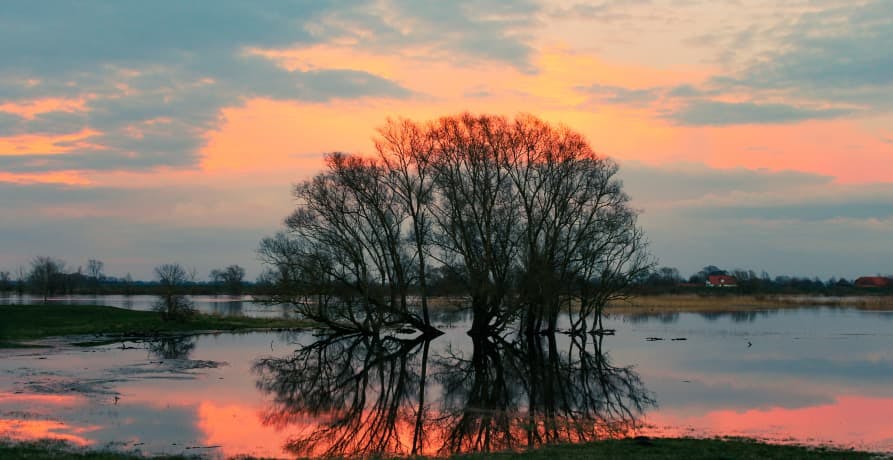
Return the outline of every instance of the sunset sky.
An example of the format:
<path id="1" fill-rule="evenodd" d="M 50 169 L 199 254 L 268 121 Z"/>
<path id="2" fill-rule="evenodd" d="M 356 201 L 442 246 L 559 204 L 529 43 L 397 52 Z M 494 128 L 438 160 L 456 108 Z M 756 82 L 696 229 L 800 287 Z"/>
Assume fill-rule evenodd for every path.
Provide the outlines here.
<path id="1" fill-rule="evenodd" d="M 239 1 L 41 2 L 12 0 L 0 4 L 0 270 L 13 270 L 41 254 L 61 258 L 73 268 L 101 258 L 109 275 L 151 279 L 153 266 L 171 261 L 194 267 L 203 278 L 211 269 L 235 263 L 245 266 L 252 280 L 261 270 L 254 251 L 261 238 L 277 231 L 293 206 L 290 185 L 319 171 L 323 152 L 371 153 L 374 130 L 390 116 L 425 120 L 462 111 L 511 115 L 526 112 L 583 132 L 595 150 L 616 160 L 659 264 L 678 267 L 685 276 L 706 265 L 827 278 L 893 273 L 893 2 L 886 0 L 699 1 L 695 0 L 553 1 Z"/>

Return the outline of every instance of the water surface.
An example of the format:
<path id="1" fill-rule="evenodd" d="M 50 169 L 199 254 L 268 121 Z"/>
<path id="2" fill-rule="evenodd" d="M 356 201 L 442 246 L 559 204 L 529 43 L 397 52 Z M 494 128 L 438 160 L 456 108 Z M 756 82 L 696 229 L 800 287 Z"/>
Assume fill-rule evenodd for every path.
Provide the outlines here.
<path id="1" fill-rule="evenodd" d="M 289 317 L 292 313 L 292 308 L 282 304 L 267 305 L 259 302 L 254 302 L 252 296 L 246 295 L 233 296 L 229 295 L 188 295 L 187 297 L 198 311 L 203 313 L 230 316 L 268 317 Z M 47 299 L 46 303 L 52 305 L 94 305 L 107 306 L 140 311 L 151 311 L 158 300 L 159 296 L 149 295 L 70 295 L 66 296 L 54 296 Z M 0 295 L 0 305 L 8 304 L 17 305 L 44 304 L 44 299 L 40 296 L 24 295 Z"/>
<path id="2" fill-rule="evenodd" d="M 83 349 L 62 347 L 51 350 L 0 350 L 0 436 L 16 439 L 55 437 L 86 446 L 137 449 L 147 453 L 199 453 L 213 457 L 241 454 L 281 457 L 338 453 L 358 456 L 375 452 L 445 454 L 456 451 L 517 449 L 549 443 L 631 435 L 750 436 L 773 442 L 791 442 L 893 452 L 893 351 L 893 313 L 823 308 L 732 314 L 683 313 L 657 316 L 614 315 L 605 322 L 617 335 L 605 337 L 470 338 L 461 319 L 444 328 L 446 334 L 429 342 L 408 334 L 379 338 L 267 333 L 203 335 L 159 342 L 118 344 Z"/>

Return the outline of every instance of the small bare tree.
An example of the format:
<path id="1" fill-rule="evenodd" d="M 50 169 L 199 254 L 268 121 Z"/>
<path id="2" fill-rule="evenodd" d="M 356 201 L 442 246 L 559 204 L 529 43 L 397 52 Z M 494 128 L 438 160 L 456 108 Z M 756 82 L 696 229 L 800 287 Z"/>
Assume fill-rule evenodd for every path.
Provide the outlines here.
<path id="1" fill-rule="evenodd" d="M 125 276 L 122 282 L 124 286 L 124 296 L 130 296 L 133 292 L 133 287 L 134 281 L 131 274 L 128 272 Z"/>
<path id="2" fill-rule="evenodd" d="M 165 321 L 172 321 L 183 320 L 191 316 L 195 313 L 192 302 L 183 292 L 189 279 L 189 275 L 182 265 L 174 263 L 160 265 L 154 269 L 156 277 L 158 278 L 162 291 L 155 305 L 155 310 L 161 313 L 162 317 Z"/>
<path id="3" fill-rule="evenodd" d="M 12 279 L 10 271 L 0 271 L 0 292 L 5 292 L 11 290 L 12 285 L 11 282 Z"/>
<path id="4" fill-rule="evenodd" d="M 21 296 L 24 294 L 25 288 L 28 278 L 28 272 L 23 265 L 19 265 L 15 270 L 16 282 L 16 291 L 17 295 Z"/>
<path id="5" fill-rule="evenodd" d="M 89 259 L 87 265 L 87 273 L 93 285 L 94 293 L 98 293 L 103 276 L 103 272 L 104 264 L 102 261 L 95 259 Z"/>

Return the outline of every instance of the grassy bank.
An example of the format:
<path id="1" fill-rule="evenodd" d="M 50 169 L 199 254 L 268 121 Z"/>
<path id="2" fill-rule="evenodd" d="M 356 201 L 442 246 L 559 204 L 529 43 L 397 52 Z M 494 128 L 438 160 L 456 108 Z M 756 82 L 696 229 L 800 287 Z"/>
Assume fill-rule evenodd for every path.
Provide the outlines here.
<path id="1" fill-rule="evenodd" d="M 848 450 L 772 445 L 744 439 L 699 439 L 682 438 L 678 439 L 654 439 L 640 440 L 634 439 L 612 440 L 580 445 L 569 445 L 551 446 L 527 452 L 517 453 L 479 454 L 453 457 L 459 459 L 472 460 L 522 458 L 534 460 L 571 459 L 637 459 L 648 460 L 671 459 L 804 459 L 867 459 L 880 457 L 873 454 Z"/>
<path id="2" fill-rule="evenodd" d="M 801 459 L 805 460 L 890 458 L 879 455 L 848 450 L 771 445 L 748 440 L 732 439 L 684 439 L 616 440 L 580 445 L 551 446 L 532 451 L 516 453 L 471 454 L 454 456 L 453 459 L 474 460 L 518 458 L 535 460 L 540 459 L 631 459 L 636 460 L 681 459 Z M 77 450 L 58 442 L 51 441 L 17 444 L 0 442 L 0 458 L 114 460 L 131 460 L 147 458 L 141 455 Z M 148 458 L 160 459 L 177 459 L 190 457 L 167 456 Z"/>
<path id="3" fill-rule="evenodd" d="M 286 329 L 307 327 L 309 323 L 297 320 L 232 317 L 199 314 L 181 322 L 164 322 L 158 313 L 129 310 L 104 306 L 32 305 L 0 306 L 0 347 L 22 346 L 21 342 L 56 336 L 101 334 L 115 336 L 149 336 L 187 332 L 224 330 L 229 331 L 260 329 Z"/>
<path id="4" fill-rule="evenodd" d="M 655 295 L 639 296 L 611 303 L 605 310 L 609 313 L 636 313 L 703 312 L 742 311 L 784 308 L 798 308 L 819 306 L 857 308 L 867 310 L 893 310 L 893 296 L 872 296 L 830 297 L 791 295 L 746 295 L 726 294 L 708 295 L 686 294 L 668 294 L 666 295 Z"/>

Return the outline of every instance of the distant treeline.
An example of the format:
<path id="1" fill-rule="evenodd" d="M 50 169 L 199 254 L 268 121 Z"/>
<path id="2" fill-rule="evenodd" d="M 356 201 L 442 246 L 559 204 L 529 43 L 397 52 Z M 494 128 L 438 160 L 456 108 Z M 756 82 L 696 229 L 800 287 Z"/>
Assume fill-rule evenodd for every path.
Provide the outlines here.
<path id="1" fill-rule="evenodd" d="M 893 281 L 886 287 L 865 288 L 854 285 L 855 279 L 833 277 L 826 279 L 782 275 L 774 277 L 764 271 L 759 274 L 752 270 L 724 270 L 712 264 L 685 278 L 676 267 L 662 267 L 653 269 L 636 278 L 630 287 L 630 293 L 639 295 L 696 293 L 703 294 L 809 294 L 834 296 L 876 294 L 893 294 Z M 160 279 L 148 280 L 134 280 L 129 273 L 122 277 L 106 275 L 103 271 L 104 263 L 94 259 L 89 260 L 86 268 L 79 266 L 71 270 L 63 260 L 49 257 L 36 257 L 28 267 L 20 267 L 14 271 L 0 270 L 0 292 L 41 296 L 76 295 L 161 295 L 170 289 Z M 175 286 L 179 294 L 202 295 L 249 295 L 266 296 L 274 293 L 273 274 L 264 271 L 255 281 L 244 280 L 245 270 L 237 264 L 213 270 L 204 278 L 194 269 L 186 269 L 186 279 Z M 433 296 L 461 296 L 465 294 L 464 284 L 453 272 L 442 267 L 431 268 L 428 281 L 428 293 Z M 733 276 L 737 286 L 718 288 L 705 286 L 708 277 L 717 275 Z"/>
<path id="2" fill-rule="evenodd" d="M 34 258 L 28 267 L 20 266 L 14 271 L 0 270 L 0 293 L 28 294 L 45 297 L 64 295 L 161 295 L 171 291 L 164 279 L 146 280 L 134 280 L 129 273 L 122 277 L 111 276 L 104 273 L 104 262 L 91 258 L 85 267 L 70 268 L 66 262 L 57 258 L 41 256 Z M 261 286 L 257 283 L 244 280 L 245 269 L 237 265 L 231 265 L 225 268 L 212 270 L 206 278 L 199 275 L 196 269 L 184 270 L 185 278 L 176 286 L 179 294 L 207 295 L 224 294 L 236 295 L 259 293 Z"/>
<path id="3" fill-rule="evenodd" d="M 874 287 L 859 287 L 854 283 L 858 278 L 851 279 L 834 277 L 824 280 L 817 277 L 803 277 L 782 275 L 773 277 L 765 271 L 758 274 L 753 270 L 725 270 L 713 265 L 709 265 L 686 278 L 682 277 L 678 269 L 671 267 L 662 267 L 651 270 L 636 280 L 632 289 L 633 293 L 646 295 L 651 294 L 697 293 L 730 294 L 809 294 L 834 296 L 875 294 L 893 294 L 893 281 L 884 286 Z M 730 276 L 735 278 L 735 287 L 709 287 L 706 282 L 710 276 Z M 882 278 L 893 279 L 893 275 L 878 275 Z"/>

